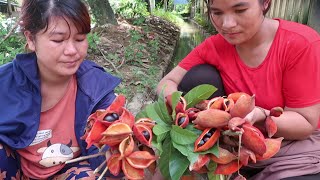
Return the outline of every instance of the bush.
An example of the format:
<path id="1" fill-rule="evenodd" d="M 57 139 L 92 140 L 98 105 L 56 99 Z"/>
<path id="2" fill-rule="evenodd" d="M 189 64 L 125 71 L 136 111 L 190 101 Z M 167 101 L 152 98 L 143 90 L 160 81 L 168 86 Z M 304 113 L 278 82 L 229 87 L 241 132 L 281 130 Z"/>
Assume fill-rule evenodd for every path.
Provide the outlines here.
<path id="1" fill-rule="evenodd" d="M 143 0 L 121 0 L 117 3 L 111 2 L 112 5 L 114 10 L 115 10 L 116 14 L 126 19 L 134 19 L 142 17 L 146 17 L 150 15 L 147 8 L 147 3 Z"/>
<path id="2" fill-rule="evenodd" d="M 23 52 L 25 41 L 24 37 L 17 32 L 19 31 L 14 31 L 7 39 L 3 40 L 14 26 L 16 23 L 17 19 L 15 18 L 8 18 L 3 15 L 0 13 L 0 61 L 0 65 L 11 61 L 16 55 L 17 54 Z"/>

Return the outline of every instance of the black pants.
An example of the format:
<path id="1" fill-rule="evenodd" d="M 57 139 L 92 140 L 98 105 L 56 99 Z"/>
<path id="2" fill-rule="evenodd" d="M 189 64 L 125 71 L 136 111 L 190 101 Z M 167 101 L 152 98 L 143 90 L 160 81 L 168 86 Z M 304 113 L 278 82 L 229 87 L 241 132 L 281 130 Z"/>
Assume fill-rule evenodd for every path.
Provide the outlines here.
<path id="1" fill-rule="evenodd" d="M 216 68 L 208 64 L 201 64 L 190 69 L 187 73 L 183 78 L 178 87 L 178 90 L 184 93 L 185 94 L 193 88 L 199 85 L 204 84 L 209 84 L 214 86 L 218 89 L 210 98 L 219 96 L 223 96 L 226 95 L 224 89 L 220 74 Z"/>
<path id="2" fill-rule="evenodd" d="M 209 99 L 213 97 L 226 95 L 223 85 L 221 77 L 217 69 L 214 67 L 208 64 L 202 64 L 191 68 L 183 78 L 181 82 L 178 87 L 178 90 L 182 92 L 185 94 L 193 88 L 199 85 L 204 84 L 210 84 L 214 86 L 218 89 Z M 285 178 L 282 180 L 320 180 L 320 173 L 317 173 L 319 174 L 301 176 L 295 177 Z M 250 177 L 260 172 L 262 169 L 253 170 L 249 170 L 245 168 L 242 172 L 244 176 L 249 177 Z"/>

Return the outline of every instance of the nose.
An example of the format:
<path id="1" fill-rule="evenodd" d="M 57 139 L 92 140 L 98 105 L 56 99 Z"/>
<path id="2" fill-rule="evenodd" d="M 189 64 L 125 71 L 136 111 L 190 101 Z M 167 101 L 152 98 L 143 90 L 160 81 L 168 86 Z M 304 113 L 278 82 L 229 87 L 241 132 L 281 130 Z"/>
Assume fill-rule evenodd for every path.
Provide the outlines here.
<path id="1" fill-rule="evenodd" d="M 230 29 L 234 28 L 237 24 L 237 23 L 235 19 L 232 15 L 226 15 L 223 17 L 222 28 L 225 29 Z"/>
<path id="2" fill-rule="evenodd" d="M 69 41 L 68 41 L 65 47 L 64 52 L 65 55 L 73 55 L 77 53 L 77 49 L 74 41 L 73 43 L 71 40 Z"/>

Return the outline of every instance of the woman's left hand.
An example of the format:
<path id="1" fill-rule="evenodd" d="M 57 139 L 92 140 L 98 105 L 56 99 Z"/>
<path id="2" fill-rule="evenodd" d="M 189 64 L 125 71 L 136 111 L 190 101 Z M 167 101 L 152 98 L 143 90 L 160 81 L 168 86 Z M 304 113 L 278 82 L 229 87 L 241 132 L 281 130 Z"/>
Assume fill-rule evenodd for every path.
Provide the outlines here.
<path id="1" fill-rule="evenodd" d="M 247 114 L 247 115 L 243 118 L 251 124 L 255 124 L 256 123 L 265 121 L 265 120 L 267 117 L 267 112 L 265 111 L 268 111 L 260 107 L 258 107 L 256 106 L 251 112 Z"/>

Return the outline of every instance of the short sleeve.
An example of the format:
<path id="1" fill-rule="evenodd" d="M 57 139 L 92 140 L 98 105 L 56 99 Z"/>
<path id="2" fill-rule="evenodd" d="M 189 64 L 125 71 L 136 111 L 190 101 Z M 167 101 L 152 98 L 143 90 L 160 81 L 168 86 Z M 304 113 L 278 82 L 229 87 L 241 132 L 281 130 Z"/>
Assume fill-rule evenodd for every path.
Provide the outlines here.
<path id="1" fill-rule="evenodd" d="M 285 106 L 293 108 L 298 108 L 310 106 L 320 102 L 320 41 L 318 41 L 311 43 L 304 48 L 293 57 L 288 62 L 284 71 L 283 78 L 283 92 L 285 99 Z"/>
<path id="2" fill-rule="evenodd" d="M 215 47 L 217 43 L 216 41 L 217 37 L 216 36 L 212 36 L 208 38 L 207 39 L 192 50 L 178 65 L 182 68 L 186 70 L 189 70 L 193 67 L 197 65 L 208 63 L 212 64 L 213 63 L 212 60 L 216 59 L 215 56 L 217 56 L 216 49 Z"/>

